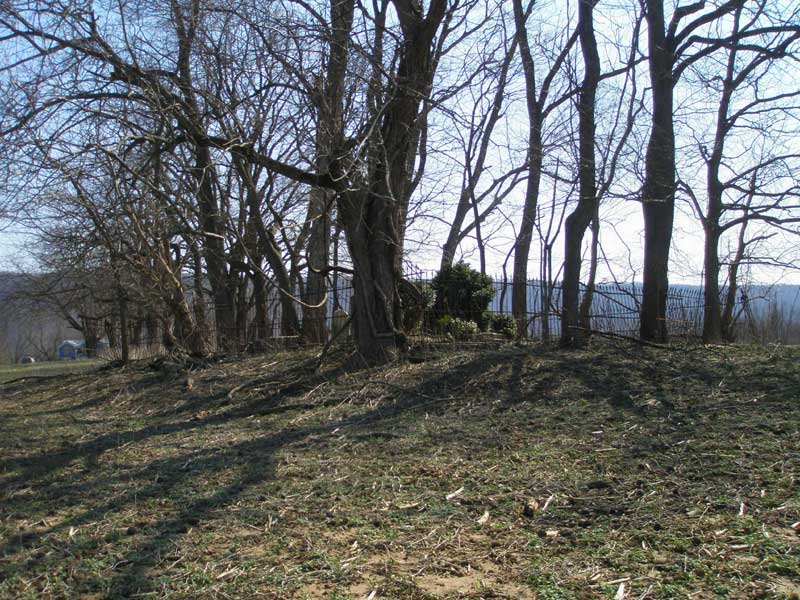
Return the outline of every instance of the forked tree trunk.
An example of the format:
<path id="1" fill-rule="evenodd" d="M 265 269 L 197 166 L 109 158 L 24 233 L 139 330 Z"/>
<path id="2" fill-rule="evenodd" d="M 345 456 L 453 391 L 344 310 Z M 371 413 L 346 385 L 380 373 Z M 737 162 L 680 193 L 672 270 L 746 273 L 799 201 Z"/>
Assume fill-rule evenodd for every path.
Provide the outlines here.
<path id="1" fill-rule="evenodd" d="M 340 201 L 340 212 L 347 235 L 348 245 L 354 268 L 354 294 L 351 310 L 353 332 L 360 354 L 367 363 L 388 362 L 396 358 L 398 350 L 396 336 L 399 326 L 397 283 L 400 277 L 396 255 L 401 246 L 390 236 L 393 229 L 389 223 L 393 216 L 390 202 L 382 198 L 373 198 L 371 203 L 361 202 L 349 202 L 343 197 Z M 360 215 L 359 207 L 370 204 L 367 215 Z"/>
<path id="2" fill-rule="evenodd" d="M 218 350 L 224 352 L 234 350 L 236 345 L 236 324 L 234 300 L 230 292 L 223 235 L 223 227 L 219 207 L 212 180 L 213 165 L 209 148 L 201 145 L 196 148 L 196 163 L 192 170 L 198 185 L 198 202 L 201 225 L 204 233 L 203 252 L 214 304 L 217 344 Z"/>
<path id="3" fill-rule="evenodd" d="M 527 270 L 538 199 L 542 165 L 542 106 L 537 95 L 535 65 L 526 30 L 527 15 L 523 10 L 521 0 L 514 0 L 513 4 L 516 36 L 519 46 L 526 86 L 526 104 L 529 122 L 528 137 L 528 178 L 522 217 L 514 248 L 512 295 L 512 313 L 516 322 L 518 337 L 524 338 L 528 336 Z"/>
<path id="4" fill-rule="evenodd" d="M 744 219 L 740 226 L 736 253 L 729 267 L 728 274 L 728 285 L 725 304 L 722 313 L 722 330 L 726 341 L 735 341 L 735 321 L 736 317 L 734 314 L 736 303 L 736 297 L 738 290 L 738 274 L 739 268 L 745 255 L 746 245 L 746 232 L 748 224 L 747 219 Z M 751 184 L 755 185 L 755 178 Z"/>
<path id="5" fill-rule="evenodd" d="M 388 362 L 398 355 L 401 320 L 398 286 L 401 279 L 403 243 L 409 195 L 412 188 L 413 162 L 419 138 L 421 100 L 429 95 L 435 68 L 433 59 L 434 39 L 445 14 L 446 0 L 432 0 L 426 17 L 415 3 L 393 0 L 402 31 L 394 88 L 380 118 L 380 147 L 373 148 L 370 157 L 370 174 L 365 189 L 352 192 L 342 190 L 337 198 L 341 222 L 345 232 L 354 268 L 354 284 L 353 329 L 361 356 L 368 363 Z M 344 176 L 344 165 L 335 161 L 334 167 L 340 170 L 335 176 Z"/>
<path id="6" fill-rule="evenodd" d="M 508 78 L 508 72 L 517 50 L 518 43 L 515 37 L 504 56 L 489 114 L 481 120 L 482 130 L 475 132 L 475 126 L 471 135 L 481 136 L 476 152 L 471 139 L 465 153 L 466 165 L 463 186 L 447 237 L 442 249 L 442 255 L 440 263 L 440 271 L 452 266 L 457 249 L 465 234 L 463 227 L 467 215 L 471 208 L 473 215 L 473 221 L 481 263 L 481 272 L 485 274 L 485 247 L 481 239 L 481 218 L 478 208 L 478 201 L 476 190 L 486 168 L 486 162 L 495 127 L 502 118 Z"/>
<path id="7" fill-rule="evenodd" d="M 348 50 L 355 8 L 353 0 L 332 0 L 330 5 L 331 33 L 325 77 L 313 99 L 317 109 L 316 152 L 316 169 L 318 173 L 329 173 L 337 144 L 344 135 L 343 110 Z M 324 343 L 328 337 L 326 319 L 328 312 L 327 289 L 327 270 L 329 259 L 330 235 L 330 209 L 335 196 L 331 191 L 318 187 L 311 190 L 307 220 L 311 223 L 307 252 L 308 262 L 303 311 L 303 337 L 311 343 Z"/>

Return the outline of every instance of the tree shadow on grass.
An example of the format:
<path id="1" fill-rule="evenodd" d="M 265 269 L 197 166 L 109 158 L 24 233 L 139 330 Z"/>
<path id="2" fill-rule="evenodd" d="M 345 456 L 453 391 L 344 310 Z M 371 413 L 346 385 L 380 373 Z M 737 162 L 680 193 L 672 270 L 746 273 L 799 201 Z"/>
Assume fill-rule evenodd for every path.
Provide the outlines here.
<path id="1" fill-rule="evenodd" d="M 90 440 L 67 446 L 57 453 L 45 452 L 26 457 L 0 460 L 0 471 L 18 471 L 16 476 L 6 480 L 7 485 L 28 485 L 33 494 L 77 512 L 66 521 L 0 542 L 0 555 L 13 570 L 14 559 L 52 535 L 61 535 L 70 540 L 69 554 L 89 555 L 97 551 L 98 541 L 68 534 L 114 515 L 121 515 L 139 505 L 180 494 L 198 481 L 235 473 L 234 479 L 203 494 L 181 499 L 177 508 L 145 526 L 119 550 L 115 568 L 101 580 L 87 581 L 77 594 L 99 587 L 110 598 L 121 598 L 155 591 L 156 583 L 147 578 L 176 541 L 191 528 L 241 500 L 248 490 L 267 484 L 280 485 L 275 475 L 279 452 L 302 443 L 305 451 L 326 448 L 334 430 L 358 436 L 394 426 L 399 432 L 416 415 L 428 412 L 448 413 L 465 401 L 464 393 L 503 392 L 502 406 L 506 409 L 523 402 L 551 402 L 550 390 L 566 378 L 599 402 L 606 402 L 617 410 L 642 413 L 630 398 L 643 391 L 664 399 L 660 409 L 666 413 L 676 410 L 670 399 L 669 376 L 653 372 L 653 362 L 646 354 L 632 361 L 628 350 L 577 354 L 538 346 L 479 353 L 438 372 L 429 372 L 411 387 L 387 385 L 377 378 L 372 384 L 386 387 L 384 402 L 338 419 L 295 425 L 290 421 L 279 421 L 278 430 L 220 447 L 206 447 L 157 458 L 140 467 L 120 473 L 96 473 L 100 456 L 109 451 L 155 438 L 225 426 L 255 415 L 274 416 L 340 403 L 339 395 L 320 403 L 299 402 L 312 387 L 340 373 L 332 371 L 315 378 L 306 363 L 288 367 L 259 382 L 274 386 L 270 393 L 232 402 L 226 410 L 195 419 L 178 418 L 229 400 L 225 391 L 193 399 L 179 414 L 159 414 L 144 419 L 154 421 L 142 427 L 96 436 Z M 691 376 L 710 385 L 721 377 L 722 370 L 681 358 L 675 369 L 691 369 Z M 24 514 L 32 507 L 28 499 L 10 497 L 2 512 Z M 88 468 L 88 478 L 74 482 L 67 468 L 82 460 Z"/>

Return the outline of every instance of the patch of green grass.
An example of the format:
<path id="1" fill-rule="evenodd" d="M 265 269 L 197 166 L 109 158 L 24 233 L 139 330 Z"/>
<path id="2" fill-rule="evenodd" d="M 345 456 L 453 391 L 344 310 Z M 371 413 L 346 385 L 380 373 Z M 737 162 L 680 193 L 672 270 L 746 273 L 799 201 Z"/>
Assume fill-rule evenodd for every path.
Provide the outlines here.
<path id="1" fill-rule="evenodd" d="M 22 364 L 6 365 L 0 364 L 0 384 L 9 380 L 25 377 L 44 377 L 87 372 L 98 368 L 104 364 L 102 360 L 95 360 L 85 359 L 83 360 L 70 360 L 46 362 L 41 362 L 30 364 Z"/>

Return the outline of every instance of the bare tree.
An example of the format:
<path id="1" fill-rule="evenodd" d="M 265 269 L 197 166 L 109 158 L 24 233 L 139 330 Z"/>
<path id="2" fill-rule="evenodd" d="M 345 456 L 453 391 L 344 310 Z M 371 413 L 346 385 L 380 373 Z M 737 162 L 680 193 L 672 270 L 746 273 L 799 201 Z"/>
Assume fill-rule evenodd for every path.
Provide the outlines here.
<path id="1" fill-rule="evenodd" d="M 557 53 L 545 72 L 541 87 L 537 87 L 536 63 L 528 35 L 527 22 L 536 2 L 531 0 L 524 7 L 522 0 L 513 0 L 513 4 L 516 35 L 519 46 L 525 80 L 527 115 L 528 113 L 528 143 L 527 184 L 521 222 L 515 240 L 512 297 L 512 311 L 517 324 L 517 336 L 526 337 L 528 329 L 527 304 L 527 278 L 529 257 L 542 173 L 543 157 L 543 125 L 548 114 L 568 97 L 569 92 L 559 96 L 553 103 L 549 101 L 552 83 L 568 56 L 578 36 L 578 29 L 567 35 L 559 47 Z"/>
<path id="2" fill-rule="evenodd" d="M 729 43 L 725 47 L 724 75 L 709 77 L 702 70 L 709 67 L 700 62 L 692 72 L 703 87 L 718 94 L 715 123 L 709 143 L 700 136 L 699 150 L 706 167 L 706 202 L 704 208 L 687 182 L 681 182 L 701 220 L 705 236 L 704 257 L 704 305 L 703 338 L 705 342 L 718 342 L 731 336 L 731 317 L 736 296 L 738 268 L 745 256 L 748 239 L 745 234 L 748 222 L 784 227 L 799 221 L 793 213 L 798 197 L 797 187 L 791 175 L 800 160 L 800 154 L 782 149 L 779 140 L 795 137 L 797 130 L 784 130 L 785 114 L 799 111 L 800 88 L 783 86 L 780 80 L 779 62 L 797 58 L 797 42 L 800 38 L 800 26 L 795 25 L 798 14 L 770 13 L 766 0 L 746 12 L 742 5 L 733 12 Z M 720 239 L 733 228 L 739 230 L 736 249 L 728 269 L 728 291 L 724 305 L 720 296 Z M 772 21 L 769 31 L 754 39 L 743 40 L 741 35 L 762 25 L 764 18 Z M 745 129 L 751 140 L 749 150 L 744 152 L 738 147 L 737 138 Z M 768 143 L 757 143 L 757 138 L 770 139 Z M 728 151 L 727 144 L 735 144 L 734 149 Z M 764 152 L 767 146 L 777 150 Z"/>
<path id="3" fill-rule="evenodd" d="M 640 334 L 643 339 L 663 341 L 667 339 L 666 308 L 668 289 L 668 266 L 674 218 L 676 183 L 674 109 L 674 90 L 682 74 L 696 62 L 735 42 L 753 39 L 777 29 L 772 25 L 755 26 L 730 35 L 716 36 L 708 30 L 710 26 L 748 4 L 747 0 L 729 0 L 707 10 L 705 1 L 676 7 L 667 24 L 663 0 L 646 0 L 644 4 L 648 30 L 649 65 L 651 84 L 652 110 L 650 132 L 645 161 L 645 176 L 641 194 L 643 210 L 645 239 L 643 277 L 643 295 L 640 318 Z M 790 30 L 792 26 L 778 26 L 778 30 Z M 696 16 L 681 27 L 681 22 L 692 16 Z"/>

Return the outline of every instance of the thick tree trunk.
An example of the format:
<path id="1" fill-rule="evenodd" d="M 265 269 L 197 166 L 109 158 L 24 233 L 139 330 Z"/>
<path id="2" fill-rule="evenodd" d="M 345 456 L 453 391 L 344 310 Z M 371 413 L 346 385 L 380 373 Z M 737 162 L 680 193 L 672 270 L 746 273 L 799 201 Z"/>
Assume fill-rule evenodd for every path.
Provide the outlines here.
<path id="1" fill-rule="evenodd" d="M 396 335 L 400 329 L 397 286 L 400 279 L 395 256 L 399 246 L 387 236 L 391 231 L 387 226 L 387 221 L 391 216 L 385 206 L 383 210 L 377 209 L 378 214 L 367 220 L 373 225 L 367 229 L 365 222 L 353 223 L 353 215 L 347 215 L 352 228 L 348 240 L 354 271 L 354 294 L 351 310 L 353 332 L 360 354 L 368 364 L 389 362 L 397 358 L 398 350 Z M 358 236 L 362 236 L 360 241 L 352 243 Z"/>
<path id="2" fill-rule="evenodd" d="M 584 336 L 575 328 L 580 326 L 580 277 L 584 234 L 598 212 L 598 204 L 595 162 L 595 102 L 600 73 L 600 63 L 593 26 L 593 0 L 579 0 L 579 34 L 585 69 L 584 79 L 579 98 L 579 199 L 574 211 L 567 217 L 565 225 L 565 253 L 562 290 L 561 343 L 570 346 Z"/>
<path id="3" fill-rule="evenodd" d="M 173 318 L 174 328 L 175 334 L 171 330 L 172 338 L 171 343 L 174 345 L 179 345 L 192 355 L 197 356 L 203 356 L 208 353 L 208 349 L 206 345 L 204 337 L 195 325 L 192 312 L 190 308 L 183 290 L 176 288 L 173 292 L 173 296 L 167 299 L 167 304 Z"/>
<path id="4" fill-rule="evenodd" d="M 85 346 L 85 353 L 88 358 L 95 358 L 97 353 L 97 348 L 100 336 L 97 330 L 97 324 L 94 319 L 81 317 L 81 323 Z"/>
<path id="5" fill-rule="evenodd" d="M 355 295 L 352 318 L 355 336 L 361 356 L 368 363 L 392 361 L 398 354 L 402 319 L 398 289 L 402 274 L 403 241 L 409 196 L 413 186 L 413 160 L 419 140 L 421 100 L 429 95 L 435 68 L 433 60 L 433 41 L 445 14 L 446 0 L 431 0 L 427 16 L 407 3 L 394 0 L 403 35 L 392 93 L 380 116 L 380 147 L 374 147 L 370 157 L 370 170 L 365 190 L 341 192 L 337 197 L 339 213 L 353 262 Z M 341 171 L 333 175 L 345 176 L 345 166 L 335 160 L 333 167 Z M 337 140 L 344 137 L 340 131 Z"/>
<path id="6" fill-rule="evenodd" d="M 644 266 L 643 275 L 643 293 L 640 317 L 640 337 L 645 340 L 664 342 L 668 340 L 667 332 L 666 311 L 668 292 L 668 263 L 674 211 L 674 207 L 671 203 L 660 201 L 648 201 L 643 206 L 645 230 Z"/>
<path id="7" fill-rule="evenodd" d="M 116 350 L 118 346 L 118 339 L 116 333 L 116 329 L 114 321 L 110 318 L 106 318 L 104 322 L 104 326 L 106 337 L 110 349 Z"/>
<path id="8" fill-rule="evenodd" d="M 650 137 L 646 154 L 645 177 L 642 193 L 645 243 L 643 273 L 643 294 L 640 318 L 640 335 L 642 339 L 663 342 L 667 340 L 667 322 L 668 266 L 674 216 L 675 182 L 675 148 L 673 118 L 673 75 L 674 57 L 670 42 L 666 39 L 663 0 L 647 0 L 647 7 L 649 62 L 652 92 L 652 119 Z"/>

